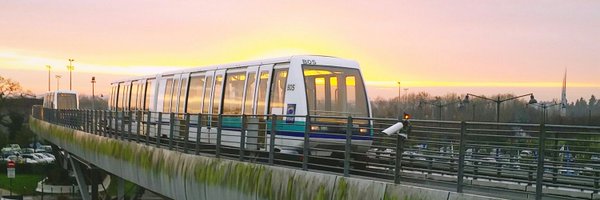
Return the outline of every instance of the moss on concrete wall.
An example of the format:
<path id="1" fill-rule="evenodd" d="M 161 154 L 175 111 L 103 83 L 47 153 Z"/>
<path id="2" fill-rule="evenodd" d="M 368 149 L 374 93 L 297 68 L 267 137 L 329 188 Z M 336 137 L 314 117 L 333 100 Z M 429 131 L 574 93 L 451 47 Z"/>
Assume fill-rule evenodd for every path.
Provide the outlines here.
<path id="1" fill-rule="evenodd" d="M 149 189 L 175 199 L 213 199 L 217 198 L 290 199 L 384 199 L 394 200 L 407 199 L 447 199 L 450 192 L 413 187 L 362 179 L 350 178 L 292 169 L 185 154 L 136 143 L 99 136 L 48 123 L 30 117 L 30 127 L 35 133 L 75 155 L 81 157 L 103 169 Z"/>

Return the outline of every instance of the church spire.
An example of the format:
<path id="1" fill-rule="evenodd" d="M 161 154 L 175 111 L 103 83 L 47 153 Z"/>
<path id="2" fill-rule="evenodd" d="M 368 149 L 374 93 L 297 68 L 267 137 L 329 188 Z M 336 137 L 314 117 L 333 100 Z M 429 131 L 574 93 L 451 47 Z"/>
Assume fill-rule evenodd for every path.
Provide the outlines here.
<path id="1" fill-rule="evenodd" d="M 566 107 L 568 102 L 566 96 L 566 84 L 567 70 L 565 67 L 565 69 L 562 86 L 562 90 L 560 106 L 560 115 L 563 117 L 567 116 L 566 115 Z"/>

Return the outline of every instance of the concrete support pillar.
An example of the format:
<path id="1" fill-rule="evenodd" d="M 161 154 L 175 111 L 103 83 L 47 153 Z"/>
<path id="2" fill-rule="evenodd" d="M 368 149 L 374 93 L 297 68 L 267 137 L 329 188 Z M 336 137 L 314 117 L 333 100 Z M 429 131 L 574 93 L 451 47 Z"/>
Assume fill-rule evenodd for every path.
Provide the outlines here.
<path id="1" fill-rule="evenodd" d="M 124 179 L 120 177 L 116 177 L 118 182 L 117 199 L 120 200 L 124 200 L 125 198 L 125 183 Z"/>
<path id="2" fill-rule="evenodd" d="M 88 186 L 85 182 L 85 180 L 83 172 L 80 166 L 74 159 L 69 156 L 69 160 L 75 173 L 75 177 L 78 184 L 79 190 L 81 194 L 83 200 L 90 200 L 91 198 L 88 189 L 87 185 Z"/>
<path id="3" fill-rule="evenodd" d="M 99 178 L 99 170 L 97 169 L 90 169 L 90 176 L 91 194 L 91 199 L 93 200 L 97 200 L 99 199 L 98 190 L 98 184 L 100 183 Z"/>

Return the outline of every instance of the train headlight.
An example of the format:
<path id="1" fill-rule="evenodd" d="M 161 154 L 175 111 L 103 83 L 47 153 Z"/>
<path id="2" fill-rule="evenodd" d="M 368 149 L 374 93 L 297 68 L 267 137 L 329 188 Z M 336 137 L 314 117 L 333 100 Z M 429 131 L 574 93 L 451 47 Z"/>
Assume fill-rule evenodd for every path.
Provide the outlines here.
<path id="1" fill-rule="evenodd" d="M 314 125 L 310 127 L 310 130 L 313 131 L 319 131 L 319 126 L 314 126 Z"/>
<path id="2" fill-rule="evenodd" d="M 362 128 L 360 129 L 359 130 L 359 131 L 361 135 L 365 135 L 368 131 L 366 128 Z"/>

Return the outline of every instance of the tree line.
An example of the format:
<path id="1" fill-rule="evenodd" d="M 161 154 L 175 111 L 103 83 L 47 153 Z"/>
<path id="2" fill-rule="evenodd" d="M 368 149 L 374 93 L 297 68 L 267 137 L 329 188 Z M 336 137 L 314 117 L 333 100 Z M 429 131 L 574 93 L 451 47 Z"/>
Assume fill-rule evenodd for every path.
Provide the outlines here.
<path id="1" fill-rule="evenodd" d="M 395 118 L 399 117 L 404 113 L 410 114 L 412 118 L 416 119 L 433 120 L 458 121 L 479 121 L 496 122 L 496 103 L 492 101 L 470 97 L 468 103 L 464 102 L 465 95 L 459 95 L 455 93 L 447 94 L 443 96 L 434 96 L 425 92 L 413 93 L 393 98 L 386 99 L 379 97 L 371 101 L 372 112 L 374 117 L 383 118 Z M 582 97 L 563 106 L 566 108 L 566 115 L 561 116 L 559 109 L 562 105 L 551 102 L 531 104 L 529 104 L 529 97 L 521 98 L 500 103 L 500 122 L 529 123 L 541 123 L 544 118 L 543 110 L 547 110 L 544 122 L 554 124 L 585 125 L 600 125 L 600 101 L 593 95 L 587 100 Z M 492 96 L 486 96 L 486 98 L 493 99 L 508 99 L 516 96 L 512 94 L 499 94 Z M 546 104 L 547 108 L 543 108 L 542 104 Z"/>

